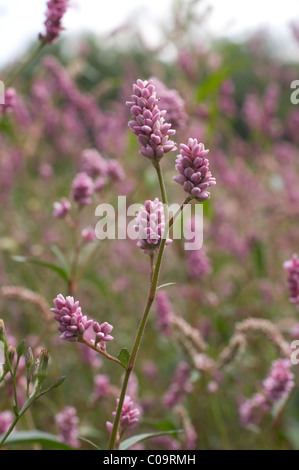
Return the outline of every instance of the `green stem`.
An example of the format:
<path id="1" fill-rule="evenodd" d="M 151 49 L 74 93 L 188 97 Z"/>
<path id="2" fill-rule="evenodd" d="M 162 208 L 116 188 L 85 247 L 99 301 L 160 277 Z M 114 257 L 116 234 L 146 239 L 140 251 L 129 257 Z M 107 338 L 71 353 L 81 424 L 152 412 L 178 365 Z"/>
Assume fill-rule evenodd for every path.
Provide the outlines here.
<path id="1" fill-rule="evenodd" d="M 178 216 L 183 210 L 185 205 L 187 205 L 193 198 L 192 196 L 188 196 L 181 205 L 177 212 L 174 215 L 169 221 L 169 228 L 171 227 Z"/>
<path id="2" fill-rule="evenodd" d="M 157 162 L 153 164 L 157 172 L 161 193 L 163 204 L 168 206 L 167 195 L 164 180 L 162 171 L 161 167 L 160 162 Z M 167 220 L 166 213 L 165 215 L 165 219 Z"/>
<path id="3" fill-rule="evenodd" d="M 215 397 L 211 395 L 210 400 L 213 415 L 217 426 L 219 430 L 222 443 L 227 450 L 231 449 L 230 448 L 228 437 L 222 415 Z"/>
<path id="4" fill-rule="evenodd" d="M 114 450 L 117 437 L 118 427 L 120 419 L 124 401 L 126 393 L 127 386 L 130 378 L 131 370 L 127 369 L 124 378 L 122 386 L 118 404 L 112 430 L 111 433 L 108 448 L 110 450 Z"/>
<path id="5" fill-rule="evenodd" d="M 78 284 L 80 280 L 81 280 L 87 269 L 91 263 L 92 262 L 94 261 L 96 256 L 98 252 L 100 247 L 98 243 L 92 251 L 91 249 L 91 252 L 87 258 L 87 259 L 78 272 L 76 278 Z"/>
<path id="6" fill-rule="evenodd" d="M 39 54 L 45 45 L 45 43 L 41 42 L 33 51 L 24 63 L 19 66 L 10 76 L 6 82 L 5 85 L 8 89 L 23 72 L 27 67 L 31 61 L 35 59 Z"/>
<path id="7" fill-rule="evenodd" d="M 37 386 L 33 394 L 28 401 L 26 401 L 19 413 L 15 418 L 8 430 L 3 437 L 0 443 L 0 448 L 1 448 L 15 427 L 18 422 L 30 407 L 35 400 L 39 391 L 41 387 L 39 386 L 38 388 Z"/>
<path id="8" fill-rule="evenodd" d="M 11 377 L 12 381 L 13 391 L 15 406 L 15 413 L 17 417 L 19 413 L 18 403 L 17 392 L 16 387 L 15 374 L 13 370 L 12 369 L 8 353 L 7 348 L 5 348 L 5 360 L 9 370 Z"/>
<path id="9" fill-rule="evenodd" d="M 20 414 L 19 416 L 15 416 L 15 418 L 8 430 L 2 439 L 0 443 L 0 448 L 2 447 L 6 440 L 9 436 L 17 424 L 20 418 Z"/>

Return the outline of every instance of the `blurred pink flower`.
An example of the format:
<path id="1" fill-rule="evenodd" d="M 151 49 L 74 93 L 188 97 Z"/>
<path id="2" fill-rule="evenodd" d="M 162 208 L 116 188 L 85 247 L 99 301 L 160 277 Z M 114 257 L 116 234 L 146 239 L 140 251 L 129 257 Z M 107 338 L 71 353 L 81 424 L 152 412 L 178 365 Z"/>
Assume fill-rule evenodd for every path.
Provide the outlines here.
<path id="1" fill-rule="evenodd" d="M 46 35 L 39 34 L 39 39 L 44 43 L 55 43 L 60 33 L 63 29 L 61 21 L 67 9 L 70 0 L 49 0 L 47 3 L 47 8 L 45 24 L 46 30 Z"/>

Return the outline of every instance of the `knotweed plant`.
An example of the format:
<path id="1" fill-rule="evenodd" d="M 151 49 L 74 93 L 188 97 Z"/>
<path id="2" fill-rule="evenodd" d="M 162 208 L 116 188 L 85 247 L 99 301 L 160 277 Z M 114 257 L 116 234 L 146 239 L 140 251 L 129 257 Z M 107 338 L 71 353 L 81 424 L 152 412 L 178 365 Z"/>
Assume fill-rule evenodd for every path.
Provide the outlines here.
<path id="1" fill-rule="evenodd" d="M 286 274 L 286 285 L 272 286 L 269 274 L 276 260 L 264 254 L 266 243 L 289 258 L 290 245 L 298 239 L 296 228 L 287 236 L 286 216 L 298 217 L 299 192 L 294 168 L 297 160 L 299 113 L 294 109 L 289 115 L 284 129 L 278 115 L 281 88 L 274 83 L 265 86 L 261 95 L 253 91 L 246 93 L 242 105 L 235 98 L 238 89 L 228 75 L 220 55 L 209 56 L 205 51 L 179 49 L 177 90 L 156 77 L 132 80 L 131 72 L 124 71 L 123 80 L 104 80 L 87 93 L 81 90 L 82 83 L 93 81 L 93 68 L 84 70 L 86 59 L 67 69 L 53 56 L 45 56 L 30 88 L 30 99 L 23 101 L 17 80 L 40 51 L 58 41 L 70 2 L 66 0 L 48 0 L 43 30 L 38 37 L 38 47 L 6 80 L 5 103 L 0 105 L 1 149 L 0 195 L 13 212 L 14 205 L 24 205 L 32 216 L 22 232 L 19 220 L 5 219 L 19 243 L 0 235 L 0 250 L 15 255 L 5 263 L 18 263 L 22 267 L 33 266 L 33 272 L 24 270 L 29 288 L 12 285 L 1 285 L 1 296 L 11 307 L 9 321 L 0 320 L 0 392 L 5 391 L 0 398 L 0 447 L 11 445 L 22 437 L 23 415 L 27 416 L 26 426 L 32 430 L 44 421 L 55 432 L 46 436 L 54 448 L 77 449 L 86 445 L 100 448 L 89 437 L 109 450 L 142 449 L 154 446 L 158 449 L 191 450 L 209 446 L 233 448 L 224 418 L 228 401 L 239 414 L 238 431 L 258 435 L 264 425 L 276 429 L 296 389 L 296 372 L 288 339 L 299 339 L 299 325 L 294 307 L 299 305 L 299 259 L 296 254 L 279 266 L 279 276 Z M 129 239 L 115 229 L 113 241 L 98 235 L 93 218 L 99 207 L 108 209 L 100 228 L 109 226 L 109 209 L 121 221 L 127 208 L 116 208 L 116 197 L 125 197 L 133 204 L 141 193 L 142 199 L 135 207 L 132 220 L 124 225 L 134 235 Z M 9 199 L 14 178 L 19 176 L 25 156 L 37 182 L 37 197 L 24 197 L 22 188 Z M 263 356 L 255 345 L 259 336 L 271 351 L 262 374 L 247 391 L 247 380 L 257 367 L 258 356 Z M 187 249 L 183 242 L 193 243 L 199 233 L 195 213 L 201 206 L 205 219 L 204 246 Z M 61 384 L 59 400 L 44 408 L 35 424 L 36 401 L 48 393 L 50 399 Z M 38 312 L 25 342 L 15 338 L 25 322 L 26 312 Z M 282 298 L 295 318 L 282 318 L 275 302 Z M 65 389 L 64 376 L 46 385 L 49 371 L 62 370 L 70 383 Z M 272 68 L 273 76 L 286 80 L 294 71 Z M 37 429 L 36 446 L 42 446 L 46 437 Z M 264 233 L 267 214 L 272 216 L 272 229 Z M 211 439 L 204 443 L 204 414 Z M 49 270 L 51 280 L 39 277 L 39 269 Z M 178 226 L 184 230 L 180 239 L 173 235 Z M 119 98 L 109 107 L 119 85 Z M 268 63 L 260 59 L 260 75 Z M 19 256 L 30 244 L 28 257 Z M 89 412 L 94 415 L 92 425 L 87 422 Z M 47 217 L 38 210 L 46 204 Z M 11 149 L 8 143 L 13 135 L 16 139 Z M 52 247 L 49 259 L 44 245 Z M 275 324 L 269 317 L 280 316 Z M 89 53 L 82 43 L 83 55 Z M 40 281 L 40 293 L 34 291 Z M 290 304 L 285 302 L 288 289 Z M 136 67 L 136 74 L 146 75 Z M 272 240 L 277 229 L 279 238 Z M 10 125 L 15 122 L 15 135 Z M 0 267 L 0 280 L 5 275 Z"/>

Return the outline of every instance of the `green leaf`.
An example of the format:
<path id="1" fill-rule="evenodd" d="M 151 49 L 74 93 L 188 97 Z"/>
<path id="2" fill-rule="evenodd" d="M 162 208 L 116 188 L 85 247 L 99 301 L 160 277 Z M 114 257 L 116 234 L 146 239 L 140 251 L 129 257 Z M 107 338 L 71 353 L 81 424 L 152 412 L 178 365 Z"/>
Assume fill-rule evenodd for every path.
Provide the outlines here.
<path id="1" fill-rule="evenodd" d="M 163 432 L 173 431 L 175 424 L 174 422 L 168 419 L 159 420 L 155 419 L 143 419 L 142 422 L 152 428 L 155 428 L 157 432 Z"/>
<path id="2" fill-rule="evenodd" d="M 78 438 L 81 440 L 89 444 L 93 447 L 98 450 L 103 450 L 98 446 L 92 441 L 88 439 L 81 437 Z"/>
<path id="3" fill-rule="evenodd" d="M 37 399 L 54 389 L 58 388 L 63 383 L 66 378 L 67 377 L 63 376 L 59 378 L 56 381 L 46 389 L 42 391 L 37 395 Z"/>
<path id="4" fill-rule="evenodd" d="M 132 446 L 140 442 L 148 439 L 165 435 L 174 434 L 175 434 L 182 431 L 178 430 L 170 430 L 172 431 L 167 431 L 151 433 L 145 433 L 133 436 L 123 441 L 120 445 L 119 450 L 126 450 L 130 448 Z"/>
<path id="5" fill-rule="evenodd" d="M 260 277 L 264 277 L 266 273 L 265 264 L 264 248 L 262 243 L 258 240 L 254 240 L 253 243 L 253 252 L 252 250 L 253 260 L 256 268 L 257 274 Z"/>
<path id="6" fill-rule="evenodd" d="M 37 430 L 33 430 L 31 431 L 18 431 L 14 432 L 9 436 L 5 442 L 4 446 L 11 445 L 21 445 L 37 443 L 44 447 L 53 449 L 68 450 L 73 450 L 73 448 L 64 443 L 60 442 L 55 435 L 41 431 Z M 0 436 L 0 442 L 2 437 L 4 436 Z"/>
<path id="7" fill-rule="evenodd" d="M 171 283 L 166 283 L 158 286 L 156 290 L 166 287 L 171 285 L 175 285 L 177 283 L 173 282 L 169 282 Z"/>
<path id="8" fill-rule="evenodd" d="M 210 75 L 197 87 L 196 92 L 196 97 L 197 103 L 201 101 L 211 94 L 217 93 L 223 81 L 229 77 L 235 72 L 242 69 L 247 65 L 247 60 L 241 59 L 233 62 L 229 64 L 226 64 L 221 68 L 214 74 Z"/>
<path id="9" fill-rule="evenodd" d="M 68 275 L 66 271 L 62 268 L 54 264 L 44 261 L 32 258 L 28 258 L 21 256 L 12 256 L 12 259 L 17 262 L 22 263 L 31 263 L 46 267 L 52 270 L 62 277 L 63 279 L 67 281 L 68 279 Z"/>
<path id="10" fill-rule="evenodd" d="M 220 70 L 220 72 L 216 74 L 208 76 L 208 77 L 205 81 L 201 83 L 197 90 L 196 95 L 197 102 L 201 101 L 209 95 L 217 91 L 219 88 L 223 80 L 228 76 L 229 76 L 229 71 Z"/>
<path id="11" fill-rule="evenodd" d="M 130 355 L 130 354 L 127 349 L 122 349 L 118 356 L 117 357 L 125 368 L 127 368 L 129 363 Z"/>
<path id="12" fill-rule="evenodd" d="M 60 263 L 61 266 L 67 274 L 68 273 L 70 272 L 70 267 L 64 256 L 62 252 L 58 246 L 54 244 L 51 247 L 52 252 L 54 253 Z"/>

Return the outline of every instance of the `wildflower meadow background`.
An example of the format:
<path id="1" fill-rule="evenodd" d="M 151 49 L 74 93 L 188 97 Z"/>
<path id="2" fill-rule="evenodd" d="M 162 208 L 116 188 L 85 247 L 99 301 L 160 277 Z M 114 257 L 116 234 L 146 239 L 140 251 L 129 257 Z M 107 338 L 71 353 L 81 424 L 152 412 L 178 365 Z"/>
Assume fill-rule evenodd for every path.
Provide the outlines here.
<path id="1" fill-rule="evenodd" d="M 204 43 L 191 33 L 204 26 L 208 15 L 199 1 L 174 0 L 169 19 L 161 25 L 159 46 L 149 46 L 132 22 L 106 35 L 69 35 L 64 20 L 73 4 L 67 0 L 44 1 L 45 18 L 39 34 L 23 56 L 6 65 L 0 77 L 6 89 L 0 109 L 0 392 L 0 449 L 130 449 L 134 450 L 299 449 L 298 341 L 299 337 L 299 203 L 299 91 L 299 22 L 288 25 L 295 44 L 293 56 L 283 53 L 265 29 L 239 41 L 210 36 Z M 125 196 L 127 205 L 138 204 L 136 216 L 127 218 L 126 223 L 135 223 L 139 240 L 120 237 L 99 240 L 95 230 L 99 219 L 95 211 L 100 204 L 110 204 L 118 214 L 118 196 Z M 195 207 L 203 206 L 203 247 L 185 251 L 185 239 L 172 239 L 173 229 L 180 224 L 196 231 Z M 181 206 L 175 215 L 168 214 L 168 203 Z M 181 216 L 187 204 L 193 214 L 187 221 Z"/>

